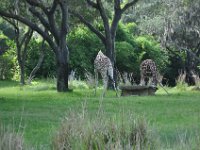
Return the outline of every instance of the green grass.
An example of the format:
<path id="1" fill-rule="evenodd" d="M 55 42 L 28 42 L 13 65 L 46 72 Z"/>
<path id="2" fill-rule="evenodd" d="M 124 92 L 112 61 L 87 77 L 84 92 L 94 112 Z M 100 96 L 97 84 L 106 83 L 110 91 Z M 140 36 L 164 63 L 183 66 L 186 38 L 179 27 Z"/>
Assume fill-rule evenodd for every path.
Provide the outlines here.
<path id="1" fill-rule="evenodd" d="M 25 143 L 34 147 L 38 147 L 35 149 L 50 149 L 50 145 L 52 140 L 52 137 L 60 125 L 62 120 L 70 111 L 79 112 L 83 111 L 83 104 L 85 103 L 89 116 L 94 118 L 100 107 L 107 118 L 115 118 L 120 121 L 122 118 L 120 118 L 121 114 L 126 114 L 122 116 L 132 114 L 136 117 L 140 117 L 146 119 L 150 128 L 156 131 L 161 141 L 166 147 L 170 145 L 176 145 L 176 143 L 178 136 L 187 133 L 187 138 L 195 136 L 200 130 L 200 92 L 188 90 L 182 91 L 175 88 L 168 89 L 169 95 L 168 95 L 161 89 L 159 89 L 155 96 L 140 96 L 121 97 L 119 98 L 115 97 L 115 93 L 111 91 L 108 92 L 105 98 L 101 99 L 101 90 L 98 90 L 97 96 L 94 96 L 94 91 L 91 89 L 74 89 L 73 92 L 67 93 L 57 93 L 55 89 L 54 82 L 44 81 L 38 82 L 34 82 L 34 85 L 21 87 L 17 82 L 9 81 L 0 81 L 0 124 L 13 126 L 16 130 L 21 129 L 24 133 Z M 126 120 L 126 116 L 123 120 Z"/>

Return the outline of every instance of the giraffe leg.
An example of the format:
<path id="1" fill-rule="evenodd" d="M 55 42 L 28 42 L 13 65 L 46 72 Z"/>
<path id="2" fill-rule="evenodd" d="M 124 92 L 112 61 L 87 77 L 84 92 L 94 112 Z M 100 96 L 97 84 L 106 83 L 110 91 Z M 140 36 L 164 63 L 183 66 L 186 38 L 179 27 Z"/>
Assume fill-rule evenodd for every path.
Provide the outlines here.
<path id="1" fill-rule="evenodd" d="M 110 77 L 111 81 L 112 79 L 112 84 L 114 89 L 116 93 L 117 98 L 118 97 L 118 93 L 114 79 Z"/>
<path id="2" fill-rule="evenodd" d="M 155 87 L 157 86 L 157 78 L 156 73 L 153 73 L 153 77 L 151 78 L 153 78 L 152 82 L 152 86 Z"/>
<path id="3" fill-rule="evenodd" d="M 95 93 L 94 93 L 96 97 L 96 93 L 98 85 L 98 72 L 95 68 L 94 72 L 95 74 Z"/>
<path id="4" fill-rule="evenodd" d="M 156 87 L 157 85 L 157 72 L 155 64 L 153 65 L 154 67 L 152 69 L 152 87 Z"/>
<path id="5" fill-rule="evenodd" d="M 116 87 L 115 81 L 113 79 L 113 86 L 116 93 L 116 97 L 120 97 L 118 95 L 118 91 Z"/>
<path id="6" fill-rule="evenodd" d="M 107 91 L 108 82 L 108 78 L 107 74 L 103 75 L 102 73 L 103 83 L 103 88 L 104 86 L 102 96 L 105 97 L 106 89 Z"/>
<path id="7" fill-rule="evenodd" d="M 111 65 L 108 69 L 107 76 L 111 79 L 113 87 L 116 93 L 117 98 L 118 97 L 118 93 L 116 87 L 115 81 L 113 75 L 113 67 Z"/>
<path id="8" fill-rule="evenodd" d="M 145 82 L 144 73 L 141 73 L 140 86 L 144 86 L 145 84 Z"/>
<path id="9" fill-rule="evenodd" d="M 148 85 L 153 85 L 153 77 L 149 77 L 148 80 L 148 84 L 146 85 L 150 86 Z"/>

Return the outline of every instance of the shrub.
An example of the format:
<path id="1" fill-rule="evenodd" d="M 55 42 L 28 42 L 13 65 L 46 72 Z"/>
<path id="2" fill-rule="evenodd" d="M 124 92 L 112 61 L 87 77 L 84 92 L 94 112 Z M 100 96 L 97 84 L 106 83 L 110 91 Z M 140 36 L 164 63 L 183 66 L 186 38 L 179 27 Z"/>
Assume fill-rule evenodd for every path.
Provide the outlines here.
<path id="1" fill-rule="evenodd" d="M 89 89 L 89 87 L 86 82 L 79 80 L 73 80 L 69 81 L 69 88 L 74 89 Z"/>
<path id="2" fill-rule="evenodd" d="M 134 50 L 134 49 L 131 44 L 128 43 L 124 41 L 122 42 L 116 42 L 116 64 L 119 71 L 122 72 L 126 71 L 127 72 L 131 72 L 135 71 L 138 67 L 136 67 L 137 65 L 136 66 L 137 62 L 137 58 L 135 53 Z"/>
<path id="3" fill-rule="evenodd" d="M 168 56 L 167 52 L 163 50 L 158 42 L 151 36 L 137 36 L 135 40 L 137 44 L 137 48 L 138 48 L 136 51 L 138 54 L 140 61 L 147 59 L 152 59 L 154 60 L 156 64 L 158 69 L 162 72 L 164 72 L 167 66 L 168 62 Z"/>
<path id="4" fill-rule="evenodd" d="M 90 31 L 87 27 L 81 25 L 71 31 L 67 38 L 68 43 L 70 52 L 70 66 L 72 70 L 76 70 L 76 75 L 81 77 L 81 80 L 85 78 L 83 73 L 86 69 L 89 72 L 93 72 L 93 63 L 96 56 L 99 50 L 100 50 L 104 51 L 105 47 L 96 35 Z M 120 23 L 116 34 L 116 53 L 117 61 L 119 68 L 123 68 L 124 66 L 130 70 L 130 67 L 134 65 L 133 59 L 128 62 L 123 61 L 127 59 L 122 59 L 121 55 L 125 56 L 124 55 L 128 56 L 128 54 L 132 55 L 129 57 L 134 57 L 134 51 L 133 46 L 135 46 L 135 43 L 132 35 L 136 25 L 134 23 L 124 24 Z M 100 29 L 99 30 L 103 29 L 101 24 L 96 23 L 96 27 Z M 128 53 L 127 55 L 126 52 Z"/>
<path id="5" fill-rule="evenodd" d="M 22 150 L 24 149 L 24 145 L 23 136 L 20 134 L 15 133 L 8 128 L 9 129 L 7 129 L 0 125 L 0 150 Z"/>
<path id="6" fill-rule="evenodd" d="M 16 54 L 15 49 L 15 45 L 13 41 L 8 39 L 3 33 L 0 33 L 0 40 L 5 40 L 5 43 L 3 44 L 6 44 L 8 48 L 6 50 L 4 53 L 0 54 L 0 80 L 5 80 L 6 78 L 6 80 L 15 78 L 16 79 L 18 78 L 19 74 L 18 75 L 19 70 L 19 66 L 18 66 Z"/>
<path id="7" fill-rule="evenodd" d="M 104 48 L 101 42 L 96 35 L 92 33 L 89 29 L 83 26 L 80 26 L 71 31 L 67 38 L 68 43 L 70 52 L 70 68 L 71 66 L 72 70 L 76 70 L 76 76 L 82 78 L 80 79 L 84 79 L 85 77 L 83 71 L 84 73 L 86 69 L 87 70 L 90 72 L 93 72 L 93 63 L 98 51 L 104 49 Z"/>
<path id="8" fill-rule="evenodd" d="M 176 81 L 176 88 L 182 91 L 185 91 L 188 86 L 188 84 L 186 82 L 186 71 L 180 71 L 179 75 Z"/>
<path id="9" fill-rule="evenodd" d="M 53 149 L 57 150 L 72 149 L 78 149 L 82 150 L 95 149 L 103 150 L 104 149 L 117 149 L 115 150 L 124 149 L 155 149 L 155 145 L 154 140 L 151 136 L 146 123 L 144 120 L 138 120 L 131 117 L 127 119 L 127 123 L 123 118 L 119 121 L 115 118 L 106 119 L 103 114 L 99 113 L 92 119 L 88 116 L 87 112 L 83 111 L 83 113 L 79 114 L 71 112 L 69 116 L 64 119 L 59 130 L 58 131 L 53 140 Z M 126 116 L 121 116 L 124 117 Z"/>
<path id="10" fill-rule="evenodd" d="M 192 71 L 192 76 L 194 80 L 195 85 L 195 89 L 200 90 L 200 78 L 198 74 L 193 72 Z"/>

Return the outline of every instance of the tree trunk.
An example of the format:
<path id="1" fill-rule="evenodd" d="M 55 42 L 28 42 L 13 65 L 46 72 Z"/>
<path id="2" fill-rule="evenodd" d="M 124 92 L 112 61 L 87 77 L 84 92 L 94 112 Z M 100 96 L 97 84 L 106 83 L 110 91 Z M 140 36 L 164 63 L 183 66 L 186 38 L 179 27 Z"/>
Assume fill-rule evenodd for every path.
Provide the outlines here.
<path id="1" fill-rule="evenodd" d="M 186 54 L 187 52 L 186 64 L 185 68 L 186 68 L 187 77 L 187 81 L 189 84 L 190 85 L 194 85 L 195 84 L 195 80 L 193 76 L 193 72 L 194 74 L 196 69 L 197 64 L 195 59 L 190 52 L 187 51 Z"/>
<path id="2" fill-rule="evenodd" d="M 68 64 L 69 66 L 68 61 L 68 51 L 67 47 L 65 48 L 61 49 L 63 50 L 58 51 L 58 54 L 56 55 L 57 67 L 57 91 L 60 92 L 64 92 L 69 91 L 68 84 Z"/>
<path id="3" fill-rule="evenodd" d="M 110 38 L 106 38 L 105 46 L 106 52 L 106 56 L 109 57 L 109 58 L 111 61 L 113 68 L 113 76 L 115 83 L 116 87 L 117 85 L 117 73 L 115 64 L 116 60 L 115 55 L 115 40 L 114 35 L 112 39 L 111 37 L 113 36 L 110 36 Z M 113 89 L 114 88 L 111 80 L 109 79 L 108 87 L 109 89 Z"/>
<path id="4" fill-rule="evenodd" d="M 20 83 L 21 85 L 25 85 L 25 77 L 24 68 L 24 64 L 21 64 L 20 67 Z"/>
<path id="5" fill-rule="evenodd" d="M 20 84 L 23 85 L 25 84 L 25 79 L 24 75 L 25 77 L 24 72 L 24 63 L 21 57 L 21 47 L 17 46 L 17 58 L 19 66 L 20 74 L 19 73 L 20 78 L 19 76 L 20 80 Z"/>
<path id="6" fill-rule="evenodd" d="M 15 26 L 15 37 L 16 35 L 15 39 L 17 50 L 17 59 L 19 64 L 20 70 L 20 84 L 23 85 L 25 84 L 25 64 L 27 52 L 27 48 L 33 34 L 33 30 L 29 28 L 29 29 L 24 35 L 23 37 L 22 35 L 22 39 L 20 42 L 20 35 L 19 26 Z"/>

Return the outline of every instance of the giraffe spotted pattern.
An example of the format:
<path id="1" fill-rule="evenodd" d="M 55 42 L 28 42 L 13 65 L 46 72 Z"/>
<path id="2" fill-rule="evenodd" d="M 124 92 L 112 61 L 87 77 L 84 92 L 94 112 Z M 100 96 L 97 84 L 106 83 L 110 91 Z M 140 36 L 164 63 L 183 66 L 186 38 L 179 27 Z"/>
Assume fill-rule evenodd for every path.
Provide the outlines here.
<path id="1" fill-rule="evenodd" d="M 114 88 L 115 88 L 115 83 L 113 77 L 113 67 L 111 62 L 109 58 L 106 56 L 100 51 L 99 51 L 94 61 L 94 65 L 95 79 L 95 95 L 96 93 L 96 89 L 98 85 L 98 73 L 100 73 L 102 77 L 104 86 L 103 95 L 104 96 L 105 96 L 105 92 L 107 88 L 108 84 L 109 77 L 112 80 Z"/>
<path id="2" fill-rule="evenodd" d="M 146 81 L 146 79 L 150 80 L 151 77 L 152 79 L 152 86 L 155 86 L 156 88 L 157 84 L 157 69 L 156 65 L 154 61 L 150 59 L 147 59 L 143 61 L 140 65 L 140 75 L 141 73 L 140 85 L 146 85 L 145 79 Z"/>

